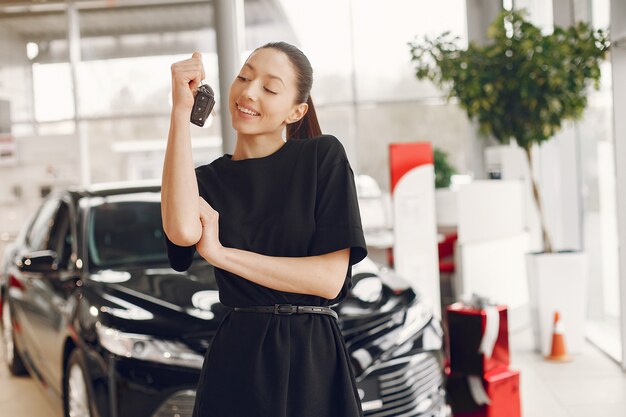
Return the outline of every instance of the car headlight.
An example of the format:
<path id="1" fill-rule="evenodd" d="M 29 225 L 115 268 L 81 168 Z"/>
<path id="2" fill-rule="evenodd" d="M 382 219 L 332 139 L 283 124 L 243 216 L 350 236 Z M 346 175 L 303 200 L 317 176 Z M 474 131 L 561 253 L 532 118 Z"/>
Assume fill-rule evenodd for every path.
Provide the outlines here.
<path id="1" fill-rule="evenodd" d="M 148 335 L 123 332 L 97 323 L 96 328 L 102 346 L 112 353 L 120 356 L 161 363 L 196 368 L 202 368 L 204 357 L 180 342 L 157 339 Z"/>

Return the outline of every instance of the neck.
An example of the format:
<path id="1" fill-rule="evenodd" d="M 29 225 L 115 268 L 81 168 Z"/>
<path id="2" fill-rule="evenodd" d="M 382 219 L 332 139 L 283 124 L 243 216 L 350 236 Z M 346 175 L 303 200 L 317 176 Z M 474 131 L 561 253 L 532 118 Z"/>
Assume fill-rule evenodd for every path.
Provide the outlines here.
<path id="1" fill-rule="evenodd" d="M 281 136 L 281 131 L 265 134 L 254 134 L 252 135 L 237 133 L 237 142 L 232 156 L 232 160 L 239 160 L 243 159 L 264 157 L 273 153 L 285 144 Z"/>

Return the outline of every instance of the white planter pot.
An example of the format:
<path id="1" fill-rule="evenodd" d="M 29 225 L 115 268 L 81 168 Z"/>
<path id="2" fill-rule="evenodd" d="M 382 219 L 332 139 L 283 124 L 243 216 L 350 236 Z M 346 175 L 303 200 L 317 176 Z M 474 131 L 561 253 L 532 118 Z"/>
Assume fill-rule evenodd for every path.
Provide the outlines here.
<path id="1" fill-rule="evenodd" d="M 535 349 L 545 355 L 550 354 L 553 328 L 554 312 L 559 311 L 565 332 L 565 342 L 569 353 L 575 354 L 582 352 L 585 336 L 585 324 L 587 309 L 588 262 L 586 252 L 563 252 L 548 254 L 526 254 L 530 301 L 530 307 L 535 343 Z"/>

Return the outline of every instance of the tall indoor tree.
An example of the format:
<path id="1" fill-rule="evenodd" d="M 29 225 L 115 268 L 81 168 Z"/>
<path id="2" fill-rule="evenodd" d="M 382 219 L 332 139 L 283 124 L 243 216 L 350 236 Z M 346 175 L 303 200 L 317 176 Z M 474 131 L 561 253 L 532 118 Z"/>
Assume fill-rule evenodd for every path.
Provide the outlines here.
<path id="1" fill-rule="evenodd" d="M 525 18 L 525 12 L 503 10 L 490 26 L 487 35 L 490 41 L 485 46 L 470 42 L 466 50 L 458 46 L 459 39 L 446 32 L 433 39 L 426 37 L 409 43 L 417 78 L 431 80 L 439 87 L 448 91 L 448 98 L 456 98 L 469 117 L 477 120 L 481 133 L 494 137 L 501 145 L 513 140 L 525 151 L 529 165 L 534 199 L 540 214 L 544 252 L 553 253 L 550 236 L 546 228 L 539 187 L 533 175 L 532 158 L 533 145 L 539 145 L 553 137 L 565 120 L 575 120 L 581 117 L 587 104 L 588 87 L 591 83 L 598 89 L 601 74 L 600 65 L 610 47 L 606 31 L 592 28 L 589 24 L 582 22 L 567 28 L 555 26 L 551 34 L 545 34 Z"/>

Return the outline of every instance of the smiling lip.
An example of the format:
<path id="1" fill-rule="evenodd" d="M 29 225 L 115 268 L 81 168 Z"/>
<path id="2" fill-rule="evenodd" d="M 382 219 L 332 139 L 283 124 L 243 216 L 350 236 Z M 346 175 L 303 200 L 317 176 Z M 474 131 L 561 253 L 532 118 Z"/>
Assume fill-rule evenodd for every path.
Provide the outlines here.
<path id="1" fill-rule="evenodd" d="M 236 103 L 237 110 L 241 112 L 242 113 L 252 116 L 259 116 L 260 114 L 259 112 L 252 108 L 246 106 L 240 105 L 236 102 L 235 105 Z M 256 113 L 254 114 L 246 113 L 240 109 L 244 109 Z"/>

